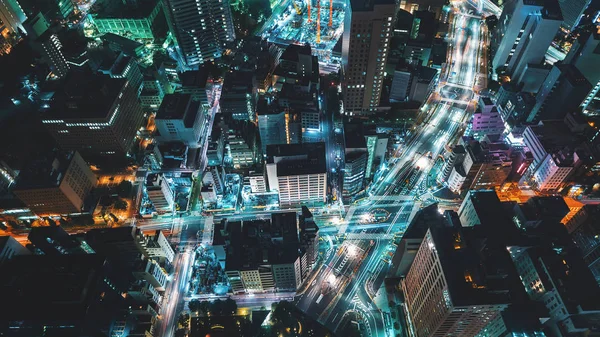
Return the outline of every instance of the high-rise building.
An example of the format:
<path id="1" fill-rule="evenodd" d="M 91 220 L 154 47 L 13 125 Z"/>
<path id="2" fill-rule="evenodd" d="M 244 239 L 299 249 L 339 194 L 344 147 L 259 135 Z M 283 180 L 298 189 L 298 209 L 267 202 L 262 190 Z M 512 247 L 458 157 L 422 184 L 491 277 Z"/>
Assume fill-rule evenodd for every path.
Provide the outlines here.
<path id="1" fill-rule="evenodd" d="M 520 182 L 521 185 L 527 185 L 535 189 L 542 190 L 554 190 L 558 189 L 573 170 L 575 165 L 579 163 L 579 158 L 575 150 L 575 138 L 572 133 L 565 129 L 564 122 L 560 121 L 546 121 L 534 126 L 528 126 L 523 134 L 524 142 L 533 155 L 533 162 L 529 167 Z"/>
<path id="2" fill-rule="evenodd" d="M 137 98 L 138 88 L 134 88 L 126 79 L 111 78 L 106 75 L 96 75 L 77 71 L 69 73 L 64 84 L 56 91 L 51 99 L 47 104 L 42 106 L 42 122 L 63 149 L 70 150 L 80 150 L 85 157 L 87 152 L 104 155 L 123 154 L 131 151 L 138 131 L 143 124 L 143 112 Z"/>
<path id="3" fill-rule="evenodd" d="M 412 81 L 414 76 L 414 68 L 405 62 L 401 61 L 397 65 L 393 75 L 393 79 L 390 91 L 390 101 L 395 102 L 399 102 L 406 101 L 408 98 L 410 93 L 410 89 L 412 85 Z"/>
<path id="4" fill-rule="evenodd" d="M 448 188 L 456 193 L 479 189 L 489 189 L 501 186 L 506 180 L 512 170 L 511 149 L 508 145 L 501 143 L 473 142 L 464 145 L 465 155 L 459 161 L 455 155 L 453 163 L 453 167 L 450 172 L 446 181 Z"/>
<path id="5" fill-rule="evenodd" d="M 247 143 L 242 136 L 235 133 L 230 133 L 228 137 L 227 143 L 226 147 L 228 150 L 229 155 L 235 168 L 242 168 L 252 166 L 256 161 L 254 152 Z"/>
<path id="6" fill-rule="evenodd" d="M 226 253 L 225 272 L 234 293 L 242 293 L 296 291 L 308 275 L 309 270 L 306 261 L 306 253 L 301 250 L 297 227 L 297 216 L 295 212 L 272 214 L 271 220 L 256 220 L 221 223 L 219 228 L 215 230 L 215 245 L 224 241 L 216 238 L 225 235 L 228 239 L 225 248 Z"/>
<path id="7" fill-rule="evenodd" d="M 390 48 L 390 42 L 393 26 L 393 21 L 396 15 L 397 5 L 393 0 L 380 0 L 369 2 L 357 0 L 351 0 L 346 8 L 342 46 L 342 56 L 344 68 L 343 90 L 344 94 L 344 109 L 347 114 L 356 115 L 371 113 L 379 106 L 387 55 Z"/>
<path id="8" fill-rule="evenodd" d="M 0 21 L 4 26 L 8 28 L 10 32 L 16 33 L 20 29 L 24 30 L 22 24 L 27 18 L 22 8 L 17 0 L 0 0 Z"/>
<path id="9" fill-rule="evenodd" d="M 62 45 L 57 35 L 55 34 L 49 29 L 50 25 L 42 13 L 37 13 L 37 15 L 28 18 L 23 24 L 30 38 L 30 43 L 33 49 L 41 55 L 44 61 L 48 65 L 55 76 L 61 78 L 67 75 L 70 67 L 62 51 Z"/>
<path id="10" fill-rule="evenodd" d="M 164 5 L 168 24 L 177 41 L 179 53 L 188 67 L 194 68 L 203 63 L 220 58 L 225 48 L 226 43 L 235 40 L 235 35 L 229 0 L 208 0 L 204 1 L 186 0 L 165 0 Z"/>
<path id="11" fill-rule="evenodd" d="M 231 116 L 234 120 L 249 121 L 253 122 L 256 120 L 255 111 L 257 100 L 257 96 L 256 91 L 253 85 L 254 75 L 250 72 L 238 72 L 230 73 L 228 72 L 225 77 L 219 103 L 222 113 L 226 116 Z"/>
<path id="12" fill-rule="evenodd" d="M 600 61 L 600 28 L 596 28 L 593 32 L 582 32 L 574 42 L 569 52 L 563 61 L 564 64 L 569 64 L 575 66 L 585 77 L 592 86 L 592 88 L 581 104 L 584 113 L 590 115 L 596 115 L 600 114 L 600 100 L 598 96 L 600 89 L 600 73 L 597 69 L 597 65 Z"/>
<path id="13" fill-rule="evenodd" d="M 29 255 L 32 253 L 28 250 L 15 239 L 10 236 L 0 236 L 0 265 L 9 260 L 15 256 L 24 255 Z"/>
<path id="14" fill-rule="evenodd" d="M 559 3 L 564 20 L 563 25 L 567 30 L 573 30 L 578 24 L 584 12 L 593 0 L 559 0 Z"/>
<path id="15" fill-rule="evenodd" d="M 366 146 L 368 154 L 365 173 L 365 177 L 368 179 L 372 178 L 375 172 L 377 172 L 378 168 L 384 161 L 386 156 L 388 143 L 389 138 L 387 134 L 377 133 L 376 130 L 366 130 L 365 133 Z"/>
<path id="16" fill-rule="evenodd" d="M 267 148 L 266 170 L 268 183 L 270 191 L 278 191 L 280 205 L 291 205 L 303 203 L 321 203 L 327 201 L 327 173 L 325 151 L 325 143 L 305 143 L 303 144 L 289 144 L 269 145 Z"/>
<path id="17" fill-rule="evenodd" d="M 292 144 L 299 143 L 300 135 L 301 120 L 299 114 L 284 108 L 277 103 L 269 104 L 266 100 L 262 99 L 258 101 L 257 114 L 258 126 L 261 145 L 263 154 L 265 154 L 268 145 L 283 144 Z"/>
<path id="18" fill-rule="evenodd" d="M 345 125 L 344 136 L 345 147 L 344 166 L 343 193 L 344 198 L 349 198 L 355 195 L 363 188 L 365 180 L 366 174 L 367 163 L 369 155 L 367 149 L 366 141 L 362 124 L 354 123 L 349 123 Z"/>
<path id="19" fill-rule="evenodd" d="M 33 16 L 40 11 L 46 18 L 51 21 L 62 21 L 68 18 L 74 11 L 74 4 L 72 1 L 52 0 L 18 0 L 23 10 L 28 17 Z"/>
<path id="20" fill-rule="evenodd" d="M 80 213 L 84 205 L 84 201 L 91 190 L 97 184 L 97 179 L 87 164 L 77 152 L 53 152 L 35 157 L 20 174 L 14 192 L 33 212 L 40 215 Z"/>
<path id="21" fill-rule="evenodd" d="M 413 264 L 401 284 L 406 300 L 407 311 L 412 327 L 413 336 L 419 337 L 438 336 L 451 336 L 474 337 L 493 319 L 506 309 L 511 302 L 510 289 L 511 282 L 496 282 L 492 269 L 506 273 L 507 261 L 500 259 L 491 262 L 484 251 L 479 251 L 479 244 L 476 239 L 467 234 L 472 229 L 464 228 L 459 223 L 453 222 L 448 224 L 434 224 L 427 230 L 415 256 Z"/>
<path id="22" fill-rule="evenodd" d="M 200 101 L 194 100 L 190 94 L 175 93 L 165 96 L 155 118 L 156 127 L 159 133 L 158 139 L 162 142 L 180 141 L 190 147 L 195 148 L 199 148 L 201 138 L 207 131 L 208 125 L 204 107 L 201 105 Z"/>
<path id="23" fill-rule="evenodd" d="M 319 248 L 319 228 L 314 221 L 313 216 L 309 209 L 305 206 L 303 206 L 299 219 L 300 239 L 300 244 L 303 250 L 306 252 L 307 261 L 308 265 L 311 270 L 315 263 L 318 256 Z"/>
<path id="24" fill-rule="evenodd" d="M 567 114 L 576 110 L 593 87 L 581 72 L 573 65 L 565 64 L 567 65 L 555 65 L 549 73 L 537 94 L 536 99 L 536 103 L 527 118 L 527 122 L 543 120 L 563 119 Z"/>
<path id="25" fill-rule="evenodd" d="M 492 48 L 494 52 L 492 63 L 493 71 L 501 76 L 507 76 L 518 79 L 527 64 L 540 64 L 544 59 L 545 54 L 556 34 L 563 20 L 557 0 L 513 0 L 507 2 L 504 6 L 495 32 L 492 37 Z"/>
<path id="26" fill-rule="evenodd" d="M 99 33 L 103 34 L 110 33 L 137 40 L 138 39 L 159 40 L 165 37 L 166 33 L 166 27 L 161 1 L 153 0 L 142 0 L 132 4 L 128 4 L 124 1 L 105 1 L 101 6 L 93 6 L 91 11 L 88 15 L 89 22 L 95 26 Z"/>
<path id="27" fill-rule="evenodd" d="M 505 129 L 505 125 L 496 106 L 492 103 L 490 98 L 486 97 L 480 97 L 478 110 L 473 114 L 472 125 L 472 134 L 475 139 L 480 140 L 486 136 L 497 135 L 501 135 Z"/>
<path id="28" fill-rule="evenodd" d="M 148 198 L 152 203 L 158 212 L 169 212 L 173 210 L 174 197 L 174 193 L 170 185 L 163 175 L 157 175 L 153 180 L 149 182 L 148 186 L 146 187 Z"/>

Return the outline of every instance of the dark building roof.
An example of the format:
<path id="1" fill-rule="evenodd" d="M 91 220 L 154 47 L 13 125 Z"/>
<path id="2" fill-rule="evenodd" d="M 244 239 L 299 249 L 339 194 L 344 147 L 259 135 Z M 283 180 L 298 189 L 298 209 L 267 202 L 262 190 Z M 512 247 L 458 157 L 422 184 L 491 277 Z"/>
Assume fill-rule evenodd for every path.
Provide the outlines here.
<path id="1" fill-rule="evenodd" d="M 181 82 L 182 87 L 201 88 L 207 87 L 206 86 L 210 71 L 207 66 L 201 66 L 198 70 L 192 71 L 187 71 L 180 74 L 179 75 Z"/>
<path id="2" fill-rule="evenodd" d="M 293 44 L 289 44 L 286 48 L 280 57 L 280 60 L 285 60 L 294 62 L 298 62 L 299 60 L 298 55 L 302 54 L 305 55 L 311 55 L 311 48 L 309 44 L 301 45 Z"/>
<path id="3" fill-rule="evenodd" d="M 126 5 L 124 1 L 97 1 L 93 7 L 92 5 L 92 16 L 104 19 L 107 18 L 121 18 L 140 19 L 149 17 L 158 4 L 158 0 L 135 0 L 136 5 Z"/>
<path id="4" fill-rule="evenodd" d="M 76 151 L 54 151 L 52 152 L 44 152 L 34 155 L 19 174 L 15 190 L 21 190 L 58 187 L 61 183 Z"/>
<path id="5" fill-rule="evenodd" d="M 267 163 L 277 163 L 277 175 L 280 176 L 317 173 L 326 173 L 325 143 L 321 142 L 315 143 L 289 144 L 280 144 L 268 145 L 266 150 L 267 156 Z"/>
<path id="6" fill-rule="evenodd" d="M 110 109 L 124 86 L 127 80 L 123 78 L 112 78 L 107 75 L 96 74 L 86 71 L 70 71 L 62 85 L 54 94 L 48 103 L 50 108 L 44 109 L 42 115 L 44 119 L 107 119 L 112 111 Z"/>
<path id="7" fill-rule="evenodd" d="M 10 303 L 14 304 L 0 306 L 0 315 L 5 322 L 9 320 L 40 321 L 49 323 L 81 321 L 88 314 L 88 308 L 96 295 L 97 286 L 102 279 L 102 270 L 105 259 L 97 255 L 58 255 L 54 256 L 42 255 L 18 256 L 8 261 L 0 270 L 0 285 L 3 290 L 3 303 Z"/>
<path id="8" fill-rule="evenodd" d="M 231 241 L 227 247 L 226 270 L 247 270 L 256 269 L 260 265 L 283 264 L 294 263 L 299 256 L 299 242 L 297 228 L 297 216 L 295 212 L 289 212 L 287 213 L 273 213 L 271 220 L 258 220 L 231 222 L 227 224 L 227 228 L 222 228 Z M 225 233 L 221 232 L 220 235 L 222 238 Z"/>
<path id="9" fill-rule="evenodd" d="M 351 11 L 355 12 L 362 11 L 372 11 L 376 5 L 394 5 L 396 4 L 394 0 L 374 0 L 370 1 L 364 0 L 351 0 L 350 5 Z M 389 14 L 393 15 L 393 13 Z"/>
<path id="10" fill-rule="evenodd" d="M 183 119 L 186 128 L 192 128 L 193 126 L 200 108 L 201 102 L 192 99 L 192 94 L 187 94 L 175 93 L 166 95 L 163 100 L 156 115 L 156 120 L 162 120 Z"/>
<path id="11" fill-rule="evenodd" d="M 364 135 L 365 134 L 363 124 L 361 123 L 346 123 L 344 126 L 344 132 L 345 146 L 346 150 L 351 149 L 366 149 L 366 141 Z"/>

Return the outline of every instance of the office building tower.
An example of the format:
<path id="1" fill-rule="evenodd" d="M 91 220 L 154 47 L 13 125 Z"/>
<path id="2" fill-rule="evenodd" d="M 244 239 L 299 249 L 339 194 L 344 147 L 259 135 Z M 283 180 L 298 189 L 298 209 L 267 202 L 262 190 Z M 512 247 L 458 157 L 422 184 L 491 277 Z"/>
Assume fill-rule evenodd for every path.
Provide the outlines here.
<path id="1" fill-rule="evenodd" d="M 0 236 L 0 265 L 1 265 L 12 258 L 16 256 L 23 255 L 29 255 L 32 253 L 28 250 L 15 239 L 10 236 Z"/>
<path id="2" fill-rule="evenodd" d="M 208 123 L 205 110 L 201 105 L 199 101 L 193 100 L 190 94 L 175 93 L 165 96 L 155 118 L 156 127 L 159 133 L 158 140 L 161 142 L 166 142 L 179 141 L 192 148 L 196 148 L 200 147 L 200 141 L 202 136 L 207 132 Z"/>
<path id="3" fill-rule="evenodd" d="M 49 21 L 58 22 L 65 20 L 74 12 L 74 4 L 72 1 L 52 0 L 17 0 L 20 4 L 22 9 L 28 17 L 34 16 L 36 13 L 41 12 Z"/>
<path id="4" fill-rule="evenodd" d="M 283 84 L 292 84 L 301 91 L 310 92 L 314 90 L 318 90 L 319 80 L 319 64 L 317 56 L 312 55 L 310 44 L 303 45 L 289 44 L 278 58 L 276 67 L 273 73 L 272 81 L 272 85 L 276 90 L 280 90 Z"/>
<path id="5" fill-rule="evenodd" d="M 42 106 L 42 122 L 63 149 L 70 150 L 80 150 L 84 156 L 88 153 L 104 155 L 125 154 L 131 150 L 136 140 L 137 133 L 143 124 L 143 112 L 137 98 L 138 89 L 134 88 L 126 79 L 111 78 L 106 75 L 96 75 L 78 71 L 69 73 L 64 84 L 55 92 L 47 106 Z"/>
<path id="6" fill-rule="evenodd" d="M 470 227 L 483 224 L 487 221 L 493 221 L 491 220 L 499 214 L 503 212 L 500 201 L 495 191 L 487 190 L 489 191 L 469 191 L 466 195 L 458 211 L 459 220 L 463 227 Z"/>
<path id="7" fill-rule="evenodd" d="M 276 292 L 291 291 L 296 291 L 308 275 L 308 267 L 306 263 L 306 253 L 301 250 L 301 245 L 299 241 L 297 225 L 297 216 L 295 212 L 273 214 L 270 220 L 255 220 L 232 222 L 225 221 L 216 225 L 213 246 L 218 248 L 224 245 L 226 253 L 225 272 L 234 293 Z"/>
<path id="8" fill-rule="evenodd" d="M 36 156 L 20 173 L 14 193 L 24 203 L 37 215 L 56 215 L 82 212 L 84 201 L 97 182 L 96 178 L 90 168 L 80 155 L 76 151 L 66 152 L 55 151 L 44 155 Z"/>
<path id="9" fill-rule="evenodd" d="M 380 100 L 387 55 L 389 50 L 393 24 L 397 9 L 396 2 L 389 0 L 380 0 L 372 2 L 350 1 L 346 8 L 342 46 L 342 56 L 344 68 L 343 90 L 344 94 L 344 109 L 347 114 L 358 115 L 372 113 L 378 107 Z"/>
<path id="10" fill-rule="evenodd" d="M 564 225 L 566 225 L 574 242 L 581 251 L 585 263 L 592 272 L 597 282 L 600 284 L 600 240 L 596 239 L 600 236 L 600 208 L 596 205 L 587 205 L 581 212 L 578 221 L 573 221 Z M 572 226 L 568 226 L 572 223 Z"/>
<path id="11" fill-rule="evenodd" d="M 345 147 L 343 189 L 343 198 L 349 198 L 355 195 L 363 188 L 366 175 L 367 162 L 369 155 L 367 149 L 366 141 L 362 124 L 354 123 L 345 124 L 344 137 Z"/>
<path id="12" fill-rule="evenodd" d="M 413 101 L 424 102 L 428 98 L 430 94 L 435 88 L 439 74 L 438 70 L 428 67 L 418 66 L 415 75 L 412 81 L 409 96 L 409 100 Z"/>
<path id="13" fill-rule="evenodd" d="M 22 25 L 22 24 L 27 18 L 22 8 L 17 0 L 0 0 L 0 21 L 11 33 L 16 33 L 20 30 L 18 29 L 25 30 Z"/>
<path id="14" fill-rule="evenodd" d="M 180 92 L 184 94 L 190 94 L 193 100 L 197 100 L 201 102 L 201 104 L 211 108 L 214 102 L 213 91 L 213 79 L 210 73 L 211 71 L 209 67 L 213 65 L 201 65 L 198 70 L 188 71 L 179 74 L 179 78 L 181 82 Z"/>
<path id="15" fill-rule="evenodd" d="M 527 122 L 531 122 L 543 120 L 563 119 L 568 113 L 576 111 L 581 103 L 592 88 L 592 86 L 581 72 L 573 65 L 566 64 L 564 65 L 555 65 L 552 69 L 542 85 L 536 96 L 536 103 L 527 118 Z"/>
<path id="16" fill-rule="evenodd" d="M 227 148 L 229 157 L 231 158 L 234 168 L 243 168 L 251 166 L 255 164 L 255 154 L 248 144 L 241 135 L 234 133 L 230 133 L 228 137 L 226 148 Z"/>
<path id="17" fill-rule="evenodd" d="M 268 191 L 267 187 L 267 183 L 263 172 L 250 171 L 249 174 L 248 178 L 249 184 L 251 188 L 252 193 L 264 193 Z"/>
<path id="18" fill-rule="evenodd" d="M 100 34 L 112 33 L 135 40 L 143 39 L 148 40 L 155 40 L 159 41 L 166 36 L 166 24 L 161 1 L 155 0 L 144 0 L 138 1 L 134 4 L 128 4 L 124 1 L 105 1 L 101 6 L 92 6 L 91 11 L 87 16 L 90 24 L 94 25 Z"/>
<path id="19" fill-rule="evenodd" d="M 490 98 L 486 97 L 480 97 L 478 108 L 473 115 L 471 131 L 474 138 L 481 141 L 485 136 L 500 135 L 504 132 L 505 128 L 504 122 L 501 117 L 496 106 L 492 102 Z"/>
<path id="20" fill-rule="evenodd" d="M 393 75 L 393 79 L 390 91 L 390 102 L 402 102 L 407 100 L 409 96 L 411 90 L 412 82 L 414 75 L 414 68 L 405 62 L 401 60 L 398 64 L 395 70 Z"/>
<path id="21" fill-rule="evenodd" d="M 519 78 L 514 79 L 518 83 L 522 92 L 530 93 L 535 94 L 539 91 L 546 78 L 551 71 L 552 67 L 548 65 L 532 64 L 527 64 L 524 69 Z"/>
<path id="22" fill-rule="evenodd" d="M 142 256 L 142 252 L 135 236 L 136 231 L 135 227 L 128 226 L 128 227 L 107 228 L 91 229 L 85 233 L 85 240 L 96 253 L 104 256 L 112 262 L 121 266 L 133 267 Z"/>
<path id="23" fill-rule="evenodd" d="M 191 68 L 197 68 L 200 64 L 220 58 L 227 43 L 235 40 L 235 35 L 229 0 L 220 1 L 212 0 L 201 1 L 189 0 L 165 0 L 164 3 L 167 22 L 176 39 L 180 55 L 187 66 Z"/>
<path id="24" fill-rule="evenodd" d="M 103 74 L 108 75 L 112 78 L 123 78 L 128 80 L 129 85 L 133 87 L 137 92 L 138 96 L 142 88 L 143 76 L 136 60 L 131 56 L 129 56 L 122 52 L 120 52 L 113 61 L 106 60 L 98 69 L 98 72 Z"/>
<path id="25" fill-rule="evenodd" d="M 43 61 L 48 65 L 56 77 L 61 78 L 65 76 L 68 72 L 70 67 L 62 51 L 62 45 L 57 35 L 55 34 L 49 29 L 50 25 L 42 13 L 37 13 L 36 15 L 29 18 L 23 23 L 29 37 L 32 48 L 33 49 L 42 56 Z"/>
<path id="26" fill-rule="evenodd" d="M 488 260 L 494 254 L 480 250 L 479 241 L 470 235 L 471 229 L 461 227 L 460 223 L 452 222 L 441 224 L 435 224 L 427 230 L 405 279 L 400 282 L 405 296 L 407 311 L 412 327 L 413 335 L 417 337 L 440 336 L 451 336 L 474 337 L 492 320 L 508 307 L 512 299 L 510 292 L 512 283 L 508 282 L 496 282 L 496 275 L 491 271 L 506 273 L 509 266 L 504 259 Z"/>
<path id="27" fill-rule="evenodd" d="M 225 76 L 219 103 L 221 110 L 224 116 L 230 116 L 235 120 L 255 122 L 256 118 L 255 112 L 258 96 L 253 85 L 254 75 L 252 72 L 244 72 L 239 71 L 231 73 L 229 71 Z"/>
<path id="28" fill-rule="evenodd" d="M 583 32 L 577 37 L 567 55 L 563 61 L 564 64 L 569 64 L 575 66 L 585 77 L 592 86 L 592 88 L 585 98 L 581 105 L 583 112 L 588 115 L 598 115 L 600 112 L 600 99 L 599 95 L 600 89 L 600 72 L 597 71 L 597 65 L 600 61 L 600 36 L 599 27 L 591 32 Z"/>
<path id="29" fill-rule="evenodd" d="M 575 151 L 576 139 L 570 131 L 565 128 L 563 121 L 546 121 L 536 125 L 527 127 L 523 135 L 525 145 L 533 155 L 533 162 L 528 169 L 519 183 L 541 191 L 548 190 L 557 190 L 573 170 L 575 165 L 577 165 L 580 159 Z"/>
<path id="30" fill-rule="evenodd" d="M 464 145 L 465 154 L 459 160 L 458 156 L 454 156 L 453 165 L 446 181 L 448 188 L 454 192 L 459 194 L 469 190 L 486 189 L 490 189 L 501 186 L 506 180 L 512 170 L 511 149 L 507 144 L 501 143 L 496 143 L 478 142 L 474 141 Z M 446 165 L 445 169 L 449 169 Z"/>
<path id="31" fill-rule="evenodd" d="M 164 67 L 160 66 L 152 66 L 147 68 L 143 72 L 143 79 L 142 90 L 139 97 L 142 107 L 146 111 L 151 111 L 156 112 L 159 108 L 163 100 L 165 95 L 173 93 L 173 89 L 167 79 Z"/>
<path id="32" fill-rule="evenodd" d="M 258 101 L 257 114 L 259 134 L 263 153 L 264 155 L 268 145 L 281 144 L 292 144 L 299 143 L 301 134 L 300 135 L 301 119 L 298 113 L 285 108 L 276 103 L 269 104 L 264 98 Z"/>
<path id="33" fill-rule="evenodd" d="M 387 151 L 388 142 L 389 138 L 387 134 L 377 133 L 376 130 L 366 130 L 365 133 L 366 146 L 368 155 L 366 166 L 365 177 L 368 179 L 372 178 L 375 172 L 377 172 L 379 167 L 384 163 Z"/>
<path id="34" fill-rule="evenodd" d="M 303 203 L 321 203 L 327 201 L 327 173 L 325 151 L 325 143 L 305 143 L 303 144 L 289 144 L 271 145 L 267 146 L 266 170 L 268 183 L 270 191 L 277 191 L 279 195 L 279 199 L 280 205 L 293 205 Z"/>
<path id="35" fill-rule="evenodd" d="M 300 239 L 300 243 L 302 248 L 306 253 L 307 257 L 307 261 L 311 270 L 314 265 L 319 252 L 319 228 L 314 221 L 313 216 L 309 209 L 303 205 L 299 219 Z"/>
<path id="36" fill-rule="evenodd" d="M 173 211 L 174 193 L 169 183 L 166 178 L 162 175 L 158 175 L 156 176 L 150 176 L 146 188 L 148 198 L 153 204 L 156 211 L 161 212 L 169 212 Z"/>
<path id="37" fill-rule="evenodd" d="M 577 26 L 587 7 L 591 4 L 592 0 L 558 0 L 564 21 L 562 26 L 571 31 Z"/>
<path id="38" fill-rule="evenodd" d="M 495 51 L 492 62 L 493 71 L 501 76 L 508 76 L 516 79 L 520 77 L 527 64 L 540 64 L 544 59 L 545 54 L 556 34 L 563 20 L 557 0 L 513 0 L 506 3 L 502 11 L 498 25 L 492 37 L 492 47 Z"/>
<path id="39" fill-rule="evenodd" d="M 299 142 L 299 137 L 304 142 L 316 142 L 323 141 L 323 136 L 321 132 L 321 112 L 319 106 L 316 86 L 310 91 L 305 90 L 292 83 L 284 83 L 279 86 L 280 90 L 278 97 L 278 102 L 281 108 L 285 109 L 289 115 L 289 121 L 288 125 L 291 143 Z"/>
<path id="40" fill-rule="evenodd" d="M 213 130 L 209 136 L 207 140 L 206 160 L 208 166 L 218 166 L 223 165 L 223 158 L 225 146 L 225 138 L 221 131 L 221 129 L 217 127 L 213 127 Z"/>

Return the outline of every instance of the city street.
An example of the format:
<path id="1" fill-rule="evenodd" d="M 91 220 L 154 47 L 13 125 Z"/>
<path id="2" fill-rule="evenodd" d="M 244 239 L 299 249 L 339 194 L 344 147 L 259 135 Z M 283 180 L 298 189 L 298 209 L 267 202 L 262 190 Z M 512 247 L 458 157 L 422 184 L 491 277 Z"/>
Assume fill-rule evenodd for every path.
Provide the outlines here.
<path id="1" fill-rule="evenodd" d="M 364 328 L 368 336 L 389 336 L 393 330 L 384 319 L 382 308 L 378 308 L 373 300 L 389 268 L 389 264 L 386 260 L 393 238 L 398 235 L 402 235 L 408 223 L 420 207 L 418 200 L 427 192 L 419 188 L 427 177 L 436 160 L 448 144 L 454 143 L 462 134 L 477 101 L 476 86 L 480 85 L 479 81 L 484 50 L 483 39 L 483 17 L 476 14 L 483 8 L 493 10 L 486 2 L 454 2 L 455 14 L 449 44 L 447 65 L 440 76 L 438 87 L 423 106 L 424 120 L 414 131 L 412 137 L 401 152 L 390 160 L 385 170 L 371 186 L 368 199 L 350 207 L 345 217 L 337 227 L 337 234 L 346 240 L 336 249 L 327 252 L 324 262 L 313 278 L 307 281 L 306 290 L 301 290 L 296 299 L 297 306 L 333 330 L 337 329 L 347 312 L 354 312 L 364 318 Z M 322 233 L 330 233 L 330 228 L 323 228 Z M 352 270 L 350 278 L 345 273 Z"/>

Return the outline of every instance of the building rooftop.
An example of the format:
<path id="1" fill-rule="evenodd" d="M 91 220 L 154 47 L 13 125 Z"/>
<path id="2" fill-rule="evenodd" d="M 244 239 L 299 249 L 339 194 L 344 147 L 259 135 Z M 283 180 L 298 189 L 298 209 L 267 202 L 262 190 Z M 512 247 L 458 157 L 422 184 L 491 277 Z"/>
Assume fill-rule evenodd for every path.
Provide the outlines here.
<path id="1" fill-rule="evenodd" d="M 96 285 L 101 281 L 104 258 L 94 254 L 88 255 L 58 255 L 52 256 L 44 255 L 16 256 L 3 265 L 0 274 L 0 285 L 3 290 L 3 303 L 19 304 L 0 306 L 0 314 L 3 320 L 41 320 L 45 321 L 68 320 L 80 320 L 88 314 L 88 308 L 96 293 Z"/>
<path id="2" fill-rule="evenodd" d="M 352 12 L 353 11 L 372 11 L 374 7 L 374 6 L 383 5 L 394 5 L 396 4 L 394 0 L 374 0 L 370 1 L 366 0 L 351 0 L 349 1 Z M 394 13 L 389 13 L 392 14 Z"/>
<path id="3" fill-rule="evenodd" d="M 156 115 L 156 120 L 183 120 L 185 127 L 189 128 L 193 127 L 193 125 L 200 108 L 201 102 L 193 100 L 191 94 L 174 93 L 166 95 L 163 100 Z"/>
<path id="4" fill-rule="evenodd" d="M 42 119 L 47 120 L 80 120 L 93 119 L 98 120 L 109 119 L 113 111 L 110 109 L 122 90 L 127 80 L 120 78 L 112 78 L 107 75 L 95 74 L 85 71 L 70 71 L 65 80 L 54 93 L 48 104 L 48 108 L 42 107 Z"/>
<path id="5" fill-rule="evenodd" d="M 179 78 L 183 87 L 199 88 L 205 88 L 208 80 L 210 71 L 208 66 L 201 66 L 198 70 L 190 71 L 186 71 L 179 74 Z"/>
<path id="6" fill-rule="evenodd" d="M 505 304 L 511 304 L 510 285 L 505 278 L 499 278 L 496 272 L 504 268 L 510 268 L 509 254 L 505 252 L 506 258 L 502 262 L 484 258 L 486 252 L 479 251 L 478 242 L 474 237 L 475 232 L 474 227 L 463 228 L 458 224 L 431 227 L 430 232 L 442 266 L 443 272 L 448 285 L 450 299 L 454 306 Z"/>
<path id="7" fill-rule="evenodd" d="M 135 5 L 128 5 L 123 1 L 115 1 L 106 0 L 102 1 L 97 1 L 91 9 L 91 15 L 99 19 L 116 18 L 141 19 L 149 17 L 156 7 L 156 6 L 160 5 L 158 0 L 137 0 Z"/>
<path id="8" fill-rule="evenodd" d="M 267 156 L 267 163 L 277 163 L 277 175 L 280 176 L 317 173 L 326 173 L 325 143 L 319 142 L 317 143 L 289 144 L 282 144 L 268 145 L 266 150 Z"/>
<path id="9" fill-rule="evenodd" d="M 58 187 L 61 183 L 75 153 L 75 151 L 63 152 L 65 151 L 54 151 L 47 153 L 43 152 L 33 156 L 29 163 L 22 169 L 17 179 L 16 190 L 20 190 L 46 188 Z"/>
<path id="10" fill-rule="evenodd" d="M 231 222 L 227 224 L 226 232 L 230 239 L 230 243 L 227 247 L 226 270 L 245 270 L 256 269 L 261 264 L 281 264 L 294 263 L 299 256 L 299 244 L 297 228 L 297 216 L 295 212 L 290 212 L 286 213 L 273 213 L 271 220 L 256 220 Z M 224 234 L 220 232 L 220 237 Z"/>
<path id="11" fill-rule="evenodd" d="M 351 149 L 366 149 L 367 145 L 366 146 L 366 141 L 364 135 L 364 128 L 362 123 L 345 123 L 344 126 L 344 134 L 345 146 L 346 150 Z"/>

